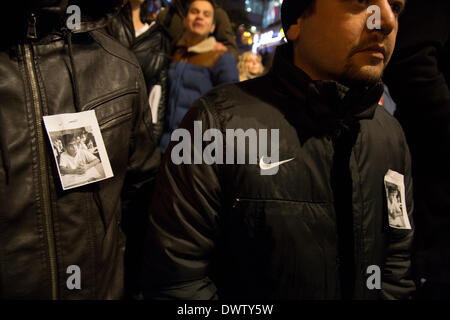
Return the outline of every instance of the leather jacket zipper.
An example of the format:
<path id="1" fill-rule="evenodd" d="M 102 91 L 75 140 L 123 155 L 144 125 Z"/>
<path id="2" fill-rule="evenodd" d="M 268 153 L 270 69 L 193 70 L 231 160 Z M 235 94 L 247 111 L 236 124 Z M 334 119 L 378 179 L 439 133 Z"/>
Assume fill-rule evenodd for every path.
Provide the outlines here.
<path id="1" fill-rule="evenodd" d="M 46 149 L 44 141 L 44 135 L 42 121 L 43 116 L 41 106 L 38 85 L 33 61 L 32 44 L 24 44 L 25 60 L 29 77 L 35 114 L 35 118 L 38 146 L 40 176 L 40 180 L 42 193 L 41 204 L 45 219 L 45 227 L 47 238 L 49 254 L 51 287 L 51 296 L 52 300 L 56 300 L 58 296 L 57 285 L 56 253 L 53 232 L 53 226 L 51 209 L 50 204 L 50 193 L 46 155 Z"/>
<path id="2" fill-rule="evenodd" d="M 28 24 L 27 37 L 29 39 L 36 40 L 37 38 L 36 22 L 36 18 L 35 14 L 32 13 L 29 18 L 28 20 Z"/>

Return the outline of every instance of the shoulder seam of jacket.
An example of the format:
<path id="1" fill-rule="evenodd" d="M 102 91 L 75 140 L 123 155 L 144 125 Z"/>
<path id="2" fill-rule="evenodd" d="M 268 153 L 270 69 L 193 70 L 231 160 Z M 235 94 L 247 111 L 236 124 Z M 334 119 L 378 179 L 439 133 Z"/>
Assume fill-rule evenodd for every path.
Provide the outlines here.
<path id="1" fill-rule="evenodd" d="M 137 61 L 132 61 L 134 57 L 130 55 L 128 60 L 126 56 L 122 56 L 105 47 L 97 38 L 97 34 L 102 33 L 100 32 L 95 32 L 95 30 L 89 32 L 90 35 L 102 49 L 111 55 L 130 64 L 139 69 L 140 69 L 139 63 Z M 118 44 L 117 40 L 114 40 L 114 38 L 110 38 L 110 36 L 105 34 L 102 35 L 106 37 L 107 37 L 117 42 Z M 124 46 L 119 43 L 124 49 L 126 49 Z"/>

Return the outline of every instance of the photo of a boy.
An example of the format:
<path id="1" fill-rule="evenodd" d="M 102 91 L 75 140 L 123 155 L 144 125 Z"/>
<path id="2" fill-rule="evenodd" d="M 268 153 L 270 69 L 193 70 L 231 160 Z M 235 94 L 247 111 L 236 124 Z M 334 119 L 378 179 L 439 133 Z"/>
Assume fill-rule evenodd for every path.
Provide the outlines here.
<path id="1" fill-rule="evenodd" d="M 100 160 L 89 151 L 84 148 L 80 148 L 76 138 L 75 138 L 74 134 L 66 134 L 62 136 L 63 147 L 65 151 L 60 155 L 59 164 L 60 171 L 61 175 L 71 174 L 80 175 L 85 174 L 87 170 L 95 166 L 100 163 Z"/>

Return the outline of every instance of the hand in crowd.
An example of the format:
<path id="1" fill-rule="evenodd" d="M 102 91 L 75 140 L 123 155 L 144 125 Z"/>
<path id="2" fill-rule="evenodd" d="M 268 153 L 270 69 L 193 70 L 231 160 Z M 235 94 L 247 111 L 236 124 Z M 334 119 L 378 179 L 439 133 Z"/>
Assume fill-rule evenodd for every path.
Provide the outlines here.
<path id="1" fill-rule="evenodd" d="M 213 48 L 214 51 L 228 51 L 228 48 L 220 42 L 217 42 L 215 46 Z"/>

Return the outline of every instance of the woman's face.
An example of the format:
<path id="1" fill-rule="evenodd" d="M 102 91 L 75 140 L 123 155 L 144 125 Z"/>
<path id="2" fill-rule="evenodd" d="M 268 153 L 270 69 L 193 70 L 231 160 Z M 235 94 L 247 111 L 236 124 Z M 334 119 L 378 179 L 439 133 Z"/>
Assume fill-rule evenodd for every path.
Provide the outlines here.
<path id="1" fill-rule="evenodd" d="M 260 71 L 260 64 L 257 56 L 253 54 L 246 59 L 246 66 L 249 73 L 255 75 L 253 74 L 258 74 Z"/>

